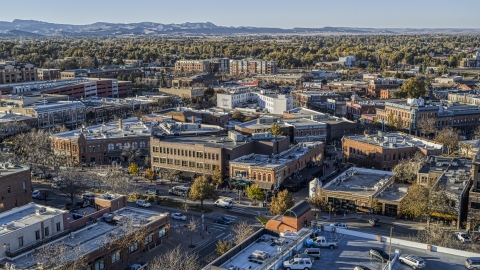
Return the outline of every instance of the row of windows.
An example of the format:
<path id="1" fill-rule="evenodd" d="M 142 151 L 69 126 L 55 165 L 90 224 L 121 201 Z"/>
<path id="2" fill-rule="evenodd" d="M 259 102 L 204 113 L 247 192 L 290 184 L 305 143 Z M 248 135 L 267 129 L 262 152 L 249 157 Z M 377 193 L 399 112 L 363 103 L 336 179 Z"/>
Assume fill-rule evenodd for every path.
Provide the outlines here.
<path id="1" fill-rule="evenodd" d="M 22 236 L 20 237 L 18 237 L 18 246 L 20 247 L 24 246 L 24 237 Z M 35 240 L 37 241 L 41 239 L 40 230 L 36 230 L 35 233 Z M 44 229 L 45 238 L 46 237 L 50 235 L 50 229 L 47 225 Z M 56 232 L 60 232 L 61 228 L 61 224 L 62 223 L 58 222 L 56 224 Z M 8 249 L 10 248 L 8 244 Z"/>
<path id="2" fill-rule="evenodd" d="M 368 153 L 362 150 L 353 148 L 354 147 L 349 147 L 349 153 L 361 156 L 368 156 L 373 158 L 374 160 L 376 156 L 376 154 L 374 153 Z M 389 161 L 399 159 L 397 160 L 401 160 L 402 158 L 402 153 L 398 153 L 398 155 L 396 154 L 387 154 L 383 155 L 384 162 L 385 161 Z M 403 159 L 405 159 L 407 158 L 407 154 L 405 151 L 403 154 Z M 409 158 L 411 158 L 413 153 L 409 152 L 408 155 Z"/>
<path id="3" fill-rule="evenodd" d="M 153 157 L 153 162 L 156 163 L 172 165 L 186 167 L 203 169 L 211 170 L 209 169 L 215 170 L 217 166 L 217 165 L 198 162 L 189 161 L 181 160 L 159 157 Z"/>
<path id="4" fill-rule="evenodd" d="M 150 142 L 148 141 L 146 142 L 142 141 L 140 142 L 133 142 L 130 144 L 129 142 L 113 144 L 113 143 L 108 144 L 108 151 L 117 150 L 121 150 L 124 148 L 133 148 L 133 149 L 150 147 Z M 88 152 L 101 152 L 102 150 L 101 145 L 92 145 L 88 146 Z M 86 148 L 82 146 L 80 149 L 80 153 L 84 153 L 85 149 Z M 104 146 L 103 149 L 104 152 L 107 151 L 107 146 Z"/>
<path id="5" fill-rule="evenodd" d="M 185 150 L 168 148 L 162 147 L 153 146 L 152 148 L 152 152 L 168 154 L 169 154 L 192 157 L 209 159 L 212 160 L 219 160 L 219 154 L 211 153 L 206 153 L 198 151 Z"/>

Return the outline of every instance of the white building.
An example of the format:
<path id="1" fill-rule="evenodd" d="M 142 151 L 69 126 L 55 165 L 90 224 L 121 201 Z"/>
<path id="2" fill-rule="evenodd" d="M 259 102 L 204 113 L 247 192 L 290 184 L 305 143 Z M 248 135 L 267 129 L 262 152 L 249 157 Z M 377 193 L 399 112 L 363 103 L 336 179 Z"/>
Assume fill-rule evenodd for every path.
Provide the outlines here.
<path id="1" fill-rule="evenodd" d="M 268 93 L 264 90 L 258 91 L 249 91 L 250 88 L 246 87 L 238 87 L 227 90 L 227 93 L 217 94 L 217 107 L 228 109 L 233 109 L 241 106 L 258 107 L 265 110 L 270 113 L 277 114 L 283 114 L 283 112 L 288 110 L 293 109 L 293 98 L 290 96 L 282 94 L 276 94 Z"/>
<path id="2" fill-rule="evenodd" d="M 356 56 L 354 55 L 349 55 L 345 57 L 339 57 L 339 58 L 338 62 L 342 62 L 344 66 L 351 67 L 356 65 Z"/>

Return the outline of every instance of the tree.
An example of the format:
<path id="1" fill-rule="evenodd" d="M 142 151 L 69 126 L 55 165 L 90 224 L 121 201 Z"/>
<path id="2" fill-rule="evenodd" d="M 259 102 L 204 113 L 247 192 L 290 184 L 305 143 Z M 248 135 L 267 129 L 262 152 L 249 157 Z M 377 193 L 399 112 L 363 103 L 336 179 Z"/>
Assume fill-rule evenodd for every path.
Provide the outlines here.
<path id="1" fill-rule="evenodd" d="M 424 119 L 419 120 L 417 124 L 417 127 L 420 129 L 420 133 L 424 135 L 429 135 L 436 132 L 436 119 L 432 118 L 422 118 Z"/>
<path id="2" fill-rule="evenodd" d="M 178 246 L 156 257 L 148 263 L 148 270 L 170 269 L 185 270 L 197 270 L 203 268 L 200 264 L 200 260 L 197 253 L 193 253 L 184 251 Z"/>
<path id="3" fill-rule="evenodd" d="M 198 220 L 192 218 L 188 223 L 186 226 L 188 230 L 189 231 L 190 231 L 191 244 L 190 247 L 194 248 L 193 243 L 193 233 L 197 231 L 199 228 L 199 224 Z"/>
<path id="4" fill-rule="evenodd" d="M 59 241 L 41 247 L 35 250 L 32 257 L 36 265 L 41 267 L 41 269 L 73 270 L 84 270 L 87 266 L 87 250 L 84 249 L 82 245 L 72 246 L 66 245 L 63 241 Z"/>
<path id="5" fill-rule="evenodd" d="M 310 197 L 308 198 L 308 202 L 316 209 L 320 211 L 321 211 L 325 208 L 327 204 L 324 198 L 318 197 L 320 196 L 316 196 L 314 197 Z"/>
<path id="6" fill-rule="evenodd" d="M 290 193 L 285 188 L 285 190 L 278 192 L 277 196 L 272 198 L 272 200 L 270 208 L 270 212 L 275 215 L 280 215 L 293 206 L 294 206 L 295 203 Z"/>
<path id="7" fill-rule="evenodd" d="M 229 251 L 229 250 L 233 248 L 233 244 L 231 242 L 227 241 L 219 240 L 216 245 L 216 253 L 220 256 L 224 254 Z"/>
<path id="8" fill-rule="evenodd" d="M 193 200 L 194 201 L 200 201 L 202 210 L 203 210 L 203 201 L 206 199 L 211 199 L 216 197 L 215 187 L 210 183 L 206 177 L 202 175 L 202 176 L 197 177 L 194 181 L 193 185 L 191 186 L 189 194 L 189 198 Z"/>
<path id="9" fill-rule="evenodd" d="M 275 122 L 271 124 L 271 128 L 270 128 L 272 135 L 277 136 L 281 136 L 283 134 L 281 130 L 281 125 L 279 123 Z"/>
<path id="10" fill-rule="evenodd" d="M 47 175 L 49 168 L 48 166 L 50 162 L 53 155 L 52 145 L 51 140 L 51 134 L 44 130 L 33 130 L 26 133 L 22 133 L 17 135 L 14 140 L 14 146 L 13 150 L 20 162 L 27 164 L 32 168 L 35 167 L 42 171 L 43 175 Z"/>
<path id="11" fill-rule="evenodd" d="M 216 186 L 216 190 L 224 182 L 223 180 L 223 176 L 220 169 L 220 166 L 217 166 L 214 171 L 212 177 L 211 175 L 212 181 L 212 183 Z"/>
<path id="12" fill-rule="evenodd" d="M 410 217 L 421 217 L 429 219 L 434 213 L 443 214 L 454 214 L 454 210 L 448 205 L 449 199 L 443 187 L 438 185 L 433 186 L 427 185 L 421 185 L 417 183 L 409 187 L 407 195 L 404 198 L 401 203 L 400 208 L 403 214 Z"/>
<path id="13" fill-rule="evenodd" d="M 404 82 L 398 91 L 394 92 L 394 96 L 398 98 L 419 98 L 425 96 L 426 92 L 426 88 L 425 83 L 423 80 L 419 80 L 418 78 L 409 78 L 408 80 Z"/>
<path id="14" fill-rule="evenodd" d="M 139 174 L 139 170 L 138 166 L 134 163 L 131 163 L 128 168 L 128 172 L 129 174 L 137 176 Z"/>
<path id="15" fill-rule="evenodd" d="M 235 225 L 232 230 L 233 234 L 234 232 L 235 239 L 235 243 L 238 245 L 251 236 L 254 232 L 253 226 L 245 221 L 241 221 Z"/>
<path id="16" fill-rule="evenodd" d="M 447 148 L 448 152 L 448 154 L 450 154 L 457 149 L 459 140 L 459 131 L 450 127 L 446 127 L 439 131 L 435 139 L 436 143 L 442 144 Z"/>
<path id="17" fill-rule="evenodd" d="M 401 161 L 392 169 L 392 171 L 395 175 L 395 179 L 397 182 L 406 183 L 412 183 L 416 180 L 419 167 L 418 167 L 416 163 L 405 159 Z"/>
<path id="18" fill-rule="evenodd" d="M 265 195 L 264 191 L 260 188 L 258 184 L 253 184 L 249 186 L 245 189 L 246 195 L 249 199 L 254 200 L 255 205 L 256 204 L 258 199 L 259 200 L 260 200 L 265 197 Z"/>
<path id="19" fill-rule="evenodd" d="M 237 110 L 235 110 L 234 113 L 233 113 L 231 118 L 237 120 L 235 121 L 243 122 L 245 119 L 245 115 L 241 112 Z"/>
<path id="20" fill-rule="evenodd" d="M 145 173 L 144 176 L 146 179 L 153 180 L 155 176 L 155 173 L 152 168 L 148 168 Z"/>
<path id="21" fill-rule="evenodd" d="M 474 129 L 473 134 L 474 139 L 480 139 L 480 126 L 478 126 Z"/>
<path id="22" fill-rule="evenodd" d="M 91 176 L 90 174 L 83 171 L 79 171 L 75 169 L 70 169 L 70 170 L 62 172 L 59 176 L 62 182 L 60 188 L 60 192 L 64 194 L 69 198 L 73 206 L 74 198 L 77 196 L 82 194 L 87 188 L 88 181 Z"/>
<path id="23" fill-rule="evenodd" d="M 127 159 L 128 164 L 132 163 L 134 161 L 140 156 L 141 152 L 139 148 L 128 147 L 124 147 L 122 151 L 121 156 Z"/>

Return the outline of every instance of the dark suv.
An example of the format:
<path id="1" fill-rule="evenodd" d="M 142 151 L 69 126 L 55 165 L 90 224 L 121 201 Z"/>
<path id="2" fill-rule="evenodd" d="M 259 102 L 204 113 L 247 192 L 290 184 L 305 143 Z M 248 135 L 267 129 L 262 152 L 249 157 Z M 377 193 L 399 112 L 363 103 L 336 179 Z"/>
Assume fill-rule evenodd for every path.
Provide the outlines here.
<path id="1" fill-rule="evenodd" d="M 376 248 L 371 248 L 369 252 L 369 256 L 376 259 L 383 261 L 381 262 L 385 262 L 389 261 L 390 257 L 387 253 L 380 249 Z"/>

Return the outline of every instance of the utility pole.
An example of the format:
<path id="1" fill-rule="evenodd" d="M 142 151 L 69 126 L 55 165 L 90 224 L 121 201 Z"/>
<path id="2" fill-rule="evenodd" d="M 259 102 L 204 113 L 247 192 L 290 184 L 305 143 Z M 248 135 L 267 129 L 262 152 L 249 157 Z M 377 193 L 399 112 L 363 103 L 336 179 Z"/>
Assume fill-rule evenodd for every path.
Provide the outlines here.
<path id="1" fill-rule="evenodd" d="M 392 268 L 391 261 L 391 246 L 392 232 L 394 228 L 394 226 L 391 226 L 390 228 L 390 232 L 389 247 L 389 270 L 393 269 Z"/>

